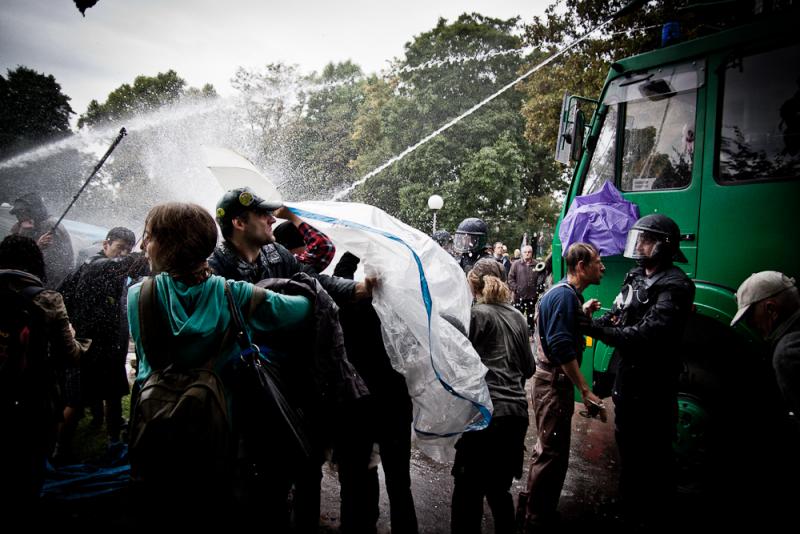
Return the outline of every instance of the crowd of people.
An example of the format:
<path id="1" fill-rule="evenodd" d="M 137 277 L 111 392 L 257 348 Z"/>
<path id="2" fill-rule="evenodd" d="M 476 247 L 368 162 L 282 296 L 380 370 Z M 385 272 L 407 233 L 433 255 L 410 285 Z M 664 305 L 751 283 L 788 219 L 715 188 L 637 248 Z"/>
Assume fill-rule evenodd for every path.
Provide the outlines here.
<path id="1" fill-rule="evenodd" d="M 110 449 L 129 445 L 133 496 L 144 511 L 143 526 L 156 515 L 176 527 L 264 523 L 274 532 L 316 532 L 319 527 L 321 466 L 330 457 L 339 465 L 342 533 L 375 533 L 379 515 L 377 457 L 383 465 L 393 533 L 418 532 L 410 474 L 412 404 L 404 376 L 392 367 L 383 345 L 380 320 L 370 302 L 377 278 L 353 279 L 360 258 L 344 252 L 331 275 L 321 274 L 336 256 L 332 240 L 277 201 L 262 198 L 247 187 L 226 191 L 213 215 L 194 203 L 164 203 L 150 209 L 138 252 L 134 232 L 124 227 L 111 228 L 97 253 L 75 267 L 69 234 L 48 215 L 41 198 L 31 193 L 16 200 L 12 211 L 19 221 L 0 245 L 0 291 L 4 302 L 0 323 L 13 334 L 0 340 L 2 412 L 9 438 L 0 440 L 1 498 L 22 508 L 34 505 L 43 485 L 47 460 L 57 467 L 77 461 L 73 445 L 75 428 L 88 407 L 95 425 L 105 425 Z M 467 336 L 487 369 L 486 379 L 494 414 L 486 429 L 463 433 L 456 444 L 450 526 L 453 533 L 480 533 L 484 497 L 492 511 L 496 533 L 557 531 L 558 505 L 568 468 L 575 389 L 590 415 L 605 419 L 607 406 L 592 390 L 580 370 L 586 335 L 616 349 L 619 359 L 612 395 L 620 464 L 620 497 L 625 517 L 639 527 L 668 515 L 676 490 L 672 444 L 677 414 L 678 345 L 692 313 L 695 285 L 675 263 L 684 262 L 677 224 L 663 214 L 643 216 L 630 230 L 624 256 L 636 260 L 608 312 L 595 318 L 602 303 L 582 297 L 585 288 L 600 283 L 606 269 L 597 249 L 591 243 L 574 243 L 564 252 L 565 278 L 554 281 L 551 257 L 534 259 L 532 246 L 524 246 L 511 257 L 502 241 L 489 246 L 485 221 L 465 218 L 452 237 L 444 231 L 431 236 L 461 265 L 474 298 Z M 739 309 L 731 324 L 744 321 L 772 343 L 776 380 L 791 411 L 800 418 L 800 298 L 793 278 L 768 270 L 746 279 L 737 293 Z M 524 440 L 529 423 L 528 379 L 537 439 L 529 464 L 526 487 L 515 504 L 510 484 L 523 476 L 526 457 Z M 124 367 L 130 340 L 135 348 L 137 368 L 132 389 Z M 193 526 L 175 508 L 196 507 L 205 510 Z M 123 415 L 121 399 L 130 393 L 132 413 Z"/>

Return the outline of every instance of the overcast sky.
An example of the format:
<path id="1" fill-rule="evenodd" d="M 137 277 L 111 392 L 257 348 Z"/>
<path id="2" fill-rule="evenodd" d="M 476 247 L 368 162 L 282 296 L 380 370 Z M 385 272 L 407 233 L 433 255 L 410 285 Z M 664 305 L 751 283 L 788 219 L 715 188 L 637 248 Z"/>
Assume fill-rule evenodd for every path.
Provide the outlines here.
<path id="1" fill-rule="evenodd" d="M 223 95 L 231 93 L 229 81 L 237 67 L 257 68 L 271 62 L 298 64 L 302 72 L 319 71 L 327 62 L 351 59 L 367 72 L 377 72 L 388 67 L 388 61 L 403 54 L 403 45 L 415 36 L 434 27 L 440 16 L 452 21 L 466 11 L 504 19 L 519 15 L 525 21 L 543 13 L 550 0 L 305 0 L 101 0 L 82 17 L 71 0 L 0 0 L 0 74 L 21 65 L 54 76 L 77 114 L 84 113 L 90 99 L 104 100 L 110 91 L 142 74 L 151 76 L 173 68 L 191 86 L 199 87 L 208 81 Z"/>

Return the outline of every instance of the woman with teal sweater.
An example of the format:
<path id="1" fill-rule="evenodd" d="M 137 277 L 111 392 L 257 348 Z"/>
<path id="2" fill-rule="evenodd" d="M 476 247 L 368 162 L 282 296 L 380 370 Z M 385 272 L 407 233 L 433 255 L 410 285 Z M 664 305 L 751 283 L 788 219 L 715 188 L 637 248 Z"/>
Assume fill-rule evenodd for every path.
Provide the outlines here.
<path id="1" fill-rule="evenodd" d="M 228 328 L 231 317 L 225 294 L 225 279 L 212 274 L 206 262 L 217 243 L 217 226 L 209 213 L 197 204 L 165 203 L 154 207 L 148 214 L 141 246 L 149 259 L 155 278 L 155 292 L 169 331 L 177 341 L 171 355 L 180 366 L 201 367 L 207 362 L 211 353 L 215 351 Z M 236 304 L 244 311 L 249 305 L 252 310 L 244 324 L 251 335 L 255 332 L 267 332 L 299 324 L 311 314 L 311 304 L 305 297 L 284 295 L 261 289 L 247 282 L 229 281 L 229 285 Z M 128 296 L 128 317 L 132 336 L 135 343 L 138 365 L 137 382 L 142 383 L 152 371 L 140 336 L 139 299 L 142 283 L 130 288 Z M 240 354 L 235 336 L 231 336 L 213 367 L 218 373 L 227 360 Z M 258 292 L 254 299 L 256 306 L 250 302 L 254 292 Z"/>
<path id="2" fill-rule="evenodd" d="M 145 298 L 140 307 L 144 282 L 131 287 L 128 294 L 128 318 L 138 360 L 137 386 L 141 387 L 153 372 L 164 368 L 163 354 L 150 355 L 160 363 L 155 366 L 144 348 L 158 346 L 179 369 L 204 368 L 214 370 L 220 376 L 226 363 L 238 357 L 241 351 L 235 335 L 226 335 L 230 329 L 236 332 L 225 289 L 227 280 L 211 273 L 206 260 L 215 248 L 217 240 L 217 226 L 211 215 L 199 205 L 182 203 L 166 203 L 153 207 L 146 218 L 142 248 L 149 260 L 154 276 L 152 300 Z M 234 503 L 232 490 L 227 483 L 216 483 L 203 456 L 196 467 L 190 466 L 193 476 L 151 482 L 143 481 L 134 492 L 147 518 L 157 514 L 185 527 L 187 519 L 195 518 L 199 526 L 221 525 L 238 516 L 229 509 Z M 230 281 L 228 285 L 235 303 L 244 318 L 244 325 L 249 334 L 269 332 L 298 325 L 312 314 L 312 305 L 305 297 L 278 294 L 246 282 Z M 143 344 L 139 309 L 149 310 L 143 321 L 149 343 L 158 334 L 162 341 L 160 345 Z M 189 426 L 203 425 L 204 417 L 192 417 Z M 186 449 L 188 455 L 198 442 L 192 440 Z M 227 397 L 231 392 L 223 380 Z"/>

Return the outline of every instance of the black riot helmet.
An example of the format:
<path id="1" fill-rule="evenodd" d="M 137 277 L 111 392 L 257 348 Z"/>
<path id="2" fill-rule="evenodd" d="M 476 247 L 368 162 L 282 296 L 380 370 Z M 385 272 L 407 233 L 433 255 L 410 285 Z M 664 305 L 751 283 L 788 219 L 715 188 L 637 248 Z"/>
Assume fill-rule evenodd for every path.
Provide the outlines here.
<path id="1" fill-rule="evenodd" d="M 437 242 L 440 246 L 444 247 L 452 243 L 453 239 L 448 231 L 444 230 L 438 230 L 431 235 L 432 239 Z"/>
<path id="2" fill-rule="evenodd" d="M 485 248 L 487 240 L 487 227 L 484 221 L 478 218 L 466 218 L 458 225 L 453 242 L 454 251 L 461 254 L 477 252 Z"/>
<path id="3" fill-rule="evenodd" d="M 687 259 L 679 248 L 680 238 L 679 226 L 671 218 L 659 213 L 654 213 L 641 218 L 635 223 L 628 233 L 626 246 L 623 256 L 637 260 L 640 265 L 667 263 L 674 261 L 688 263 Z"/>

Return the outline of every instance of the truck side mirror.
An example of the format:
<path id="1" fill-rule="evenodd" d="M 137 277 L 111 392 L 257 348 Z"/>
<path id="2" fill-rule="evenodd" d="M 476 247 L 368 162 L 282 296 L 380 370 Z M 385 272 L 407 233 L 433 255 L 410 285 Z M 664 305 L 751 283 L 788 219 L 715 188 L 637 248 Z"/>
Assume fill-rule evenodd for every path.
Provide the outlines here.
<path id="1" fill-rule="evenodd" d="M 586 121 L 584 112 L 578 106 L 578 100 L 585 100 L 596 104 L 595 100 L 565 93 L 563 99 L 557 143 L 555 154 L 555 160 L 567 165 L 580 159 L 582 152 Z"/>

